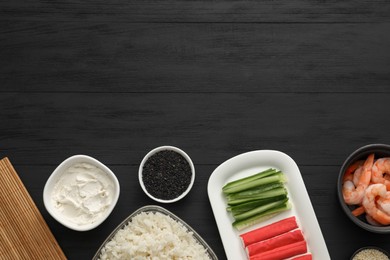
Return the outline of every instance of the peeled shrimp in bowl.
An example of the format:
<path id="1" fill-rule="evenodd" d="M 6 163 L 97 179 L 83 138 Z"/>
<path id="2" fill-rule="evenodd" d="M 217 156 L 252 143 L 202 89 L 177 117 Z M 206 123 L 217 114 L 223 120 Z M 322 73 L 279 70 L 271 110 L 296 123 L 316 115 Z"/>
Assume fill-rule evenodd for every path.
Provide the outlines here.
<path id="1" fill-rule="evenodd" d="M 357 166 L 355 170 L 348 168 L 346 174 L 345 179 L 342 190 L 344 201 L 349 205 L 361 205 L 365 194 L 365 192 L 371 182 L 372 168 L 374 160 L 374 154 L 370 154 L 365 162 L 361 166 Z M 359 176 L 354 182 L 354 176 L 353 176 L 351 181 L 349 175 L 355 175 L 355 174 Z M 355 164 L 350 167 L 355 168 Z M 359 162 L 360 165 L 360 161 Z"/>
<path id="2" fill-rule="evenodd" d="M 359 226 L 369 231 L 376 233 L 390 233 L 390 146 L 385 144 L 370 144 L 362 147 L 353 152 L 345 161 L 340 169 L 337 186 L 338 186 L 338 195 L 340 204 L 343 210 L 352 221 Z"/>
<path id="3" fill-rule="evenodd" d="M 386 185 L 388 191 L 389 190 L 390 192 L 390 157 L 384 157 L 386 158 L 381 158 L 377 159 L 372 168 L 372 176 L 371 178 L 373 183 L 381 183 Z"/>

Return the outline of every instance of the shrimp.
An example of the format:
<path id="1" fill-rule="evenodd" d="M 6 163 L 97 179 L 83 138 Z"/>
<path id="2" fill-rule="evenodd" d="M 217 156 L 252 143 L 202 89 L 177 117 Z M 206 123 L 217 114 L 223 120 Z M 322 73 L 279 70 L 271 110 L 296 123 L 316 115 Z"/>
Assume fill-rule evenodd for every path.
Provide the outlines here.
<path id="1" fill-rule="evenodd" d="M 377 207 L 376 200 L 377 197 L 384 198 L 386 197 L 387 191 L 386 186 L 383 184 L 372 184 L 367 188 L 363 198 L 363 200 L 362 204 L 367 214 L 374 220 L 379 223 L 383 225 L 389 225 L 390 223 L 390 215 L 387 214 L 383 211 Z"/>
<path id="2" fill-rule="evenodd" d="M 390 192 L 388 191 L 387 191 L 385 196 L 384 197 L 380 197 L 376 202 L 379 209 L 383 211 L 385 213 L 389 215 L 390 215 Z"/>
<path id="3" fill-rule="evenodd" d="M 370 215 L 367 214 L 365 215 L 366 219 L 367 223 L 368 223 L 374 226 L 383 226 L 383 225 L 373 219 Z"/>
<path id="4" fill-rule="evenodd" d="M 343 183 L 348 180 L 352 180 L 355 172 L 358 168 L 363 165 L 364 161 L 365 160 L 359 160 L 350 165 L 346 170 L 343 177 Z"/>
<path id="5" fill-rule="evenodd" d="M 348 180 L 344 182 L 342 189 L 343 197 L 346 203 L 350 205 L 357 205 L 361 204 L 362 201 L 365 193 L 365 191 L 370 183 L 371 179 L 371 170 L 374 160 L 374 154 L 370 154 L 364 163 L 362 167 L 362 172 L 361 174 L 357 185 L 354 184 L 352 180 Z"/>
<path id="6" fill-rule="evenodd" d="M 372 168 L 372 174 L 371 181 L 374 183 L 380 183 L 385 184 L 388 190 L 390 190 L 390 182 L 388 174 L 390 174 L 390 157 L 386 157 L 386 158 L 377 159 Z"/>
<path id="7" fill-rule="evenodd" d="M 351 213 L 355 216 L 359 216 L 363 214 L 364 212 L 365 214 L 365 210 L 363 206 L 360 206 L 351 211 Z"/>
<path id="8" fill-rule="evenodd" d="M 361 175 L 363 171 L 363 167 L 361 166 L 358 168 L 357 168 L 353 175 L 353 180 L 352 180 L 355 186 L 357 186 L 359 182 Z"/>

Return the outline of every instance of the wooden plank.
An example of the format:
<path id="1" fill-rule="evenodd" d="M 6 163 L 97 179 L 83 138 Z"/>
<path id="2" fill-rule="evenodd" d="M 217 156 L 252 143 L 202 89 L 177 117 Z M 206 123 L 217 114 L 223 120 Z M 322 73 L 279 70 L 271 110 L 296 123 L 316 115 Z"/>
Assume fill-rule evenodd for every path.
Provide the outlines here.
<path id="1" fill-rule="evenodd" d="M 390 23 L 378 24 L 190 24 L 149 24 L 54 22 L 19 22 L 11 23 L 7 28 L 2 27 L 0 38 L 1 54 L 0 91 L 6 92 L 23 91 L 46 92 L 209 92 L 373 92 L 389 92 L 390 72 L 390 53 L 387 48 L 390 44 Z"/>
<path id="2" fill-rule="evenodd" d="M 35 204 L 7 157 L 0 161 L 0 228 L 0 259 L 66 259 L 66 258 Z"/>
<path id="3" fill-rule="evenodd" d="M 151 1 L 140 0 L 132 1 L 82 1 L 78 0 L 68 1 L 33 2 L 24 0 L 17 0 L 10 2 L 0 2 L 0 17 L 14 21 L 22 20 L 51 22 L 58 21 L 103 22 L 124 22 L 128 23 L 137 22 L 257 22 L 345 22 L 355 22 L 359 23 L 370 22 L 389 22 L 390 3 L 385 0 L 378 0 L 370 1 L 364 0 L 330 1 L 312 0 L 273 1 L 267 0 L 263 1 L 245 0 L 215 1 L 197 1 L 173 0 Z"/>
<path id="4" fill-rule="evenodd" d="M 344 93 L 213 93 L 34 93 L 3 93 L 0 97 L 0 102 L 3 106 L 2 117 L 7 119 L 7 124 L 3 126 L 1 138 L 2 148 L 1 154 L 14 158 L 15 164 L 45 164 L 56 165 L 69 156 L 78 153 L 91 155 L 101 161 L 119 165 L 124 164 L 138 165 L 146 153 L 157 146 L 170 144 L 180 147 L 193 157 L 194 162 L 202 164 L 211 164 L 220 163 L 233 156 L 246 151 L 261 149 L 271 149 L 280 150 L 294 157 L 300 165 L 340 165 L 353 150 L 365 144 L 378 142 L 390 143 L 390 137 L 387 129 L 377 117 L 386 111 L 389 94 L 377 93 L 356 94 Z"/>

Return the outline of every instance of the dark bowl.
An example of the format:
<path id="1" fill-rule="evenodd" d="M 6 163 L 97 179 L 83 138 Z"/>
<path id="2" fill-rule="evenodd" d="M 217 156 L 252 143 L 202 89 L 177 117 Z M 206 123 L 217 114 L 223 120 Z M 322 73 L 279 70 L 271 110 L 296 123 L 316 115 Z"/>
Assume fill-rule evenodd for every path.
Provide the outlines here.
<path id="1" fill-rule="evenodd" d="M 390 226 L 377 226 L 370 224 L 366 221 L 365 214 L 358 217 L 356 217 L 350 212 L 357 206 L 351 206 L 346 204 L 343 197 L 342 190 L 342 182 L 345 170 L 353 163 L 358 160 L 363 160 L 367 158 L 371 153 L 375 153 L 375 159 L 383 157 L 390 157 L 390 145 L 382 144 L 371 144 L 362 147 L 356 150 L 350 155 L 346 159 L 341 168 L 339 173 L 337 185 L 337 191 L 340 204 L 343 210 L 346 214 L 355 224 L 364 229 L 371 232 L 385 234 L 390 233 Z"/>
<path id="2" fill-rule="evenodd" d="M 354 257 L 359 253 L 364 250 L 373 249 L 373 250 L 377 250 L 381 252 L 385 255 L 390 259 L 390 254 L 388 252 L 381 248 L 374 246 L 367 246 L 365 247 L 359 248 L 359 249 L 355 251 L 353 255 L 352 255 L 350 259 L 353 260 Z"/>

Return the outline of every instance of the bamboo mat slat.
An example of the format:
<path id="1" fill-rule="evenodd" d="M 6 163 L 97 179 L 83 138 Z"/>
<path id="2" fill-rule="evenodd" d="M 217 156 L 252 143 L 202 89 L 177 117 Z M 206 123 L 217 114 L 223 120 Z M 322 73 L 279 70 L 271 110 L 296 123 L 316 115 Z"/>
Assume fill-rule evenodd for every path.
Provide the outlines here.
<path id="1" fill-rule="evenodd" d="M 7 157 L 0 161 L 0 259 L 67 259 L 63 252 L 28 192 L 11 163 Z"/>

